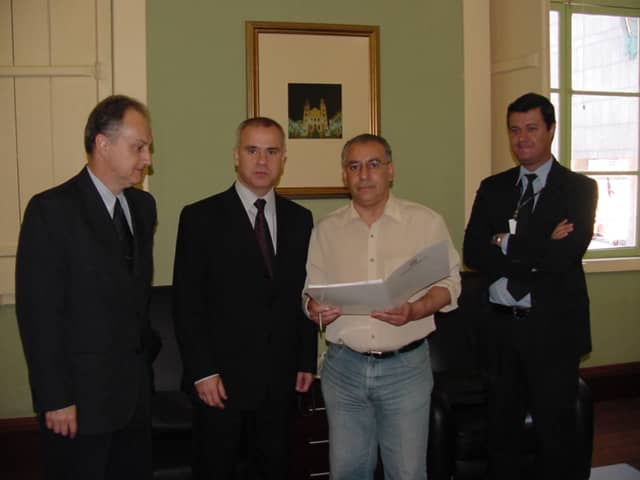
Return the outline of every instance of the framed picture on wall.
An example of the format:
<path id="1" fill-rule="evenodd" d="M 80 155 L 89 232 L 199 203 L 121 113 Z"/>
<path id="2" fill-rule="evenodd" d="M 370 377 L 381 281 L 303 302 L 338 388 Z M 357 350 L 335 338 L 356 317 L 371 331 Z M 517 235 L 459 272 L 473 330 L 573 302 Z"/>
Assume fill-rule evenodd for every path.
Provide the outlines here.
<path id="1" fill-rule="evenodd" d="M 246 25 L 247 67 L 247 116 L 265 116 L 273 118 L 283 126 L 287 135 L 287 159 L 283 175 L 277 187 L 278 192 L 286 196 L 315 198 L 347 196 L 348 192 L 342 183 L 340 155 L 344 141 L 361 133 L 379 133 L 380 116 L 379 107 L 379 26 L 321 24 L 248 21 Z"/>

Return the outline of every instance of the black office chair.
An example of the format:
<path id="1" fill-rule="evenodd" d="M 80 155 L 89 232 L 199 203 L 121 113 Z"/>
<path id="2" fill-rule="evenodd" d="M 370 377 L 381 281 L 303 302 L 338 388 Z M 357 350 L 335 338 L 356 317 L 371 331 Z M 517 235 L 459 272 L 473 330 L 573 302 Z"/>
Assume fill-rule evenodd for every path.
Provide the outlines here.
<path id="1" fill-rule="evenodd" d="M 171 480 L 191 479 L 192 407 L 189 398 L 181 391 L 182 363 L 173 328 L 172 315 L 171 286 L 162 286 L 152 288 L 150 307 L 150 318 L 151 326 L 159 342 L 159 351 L 153 362 L 154 392 L 152 399 L 152 429 L 153 465 L 154 479 Z"/>
<path id="2" fill-rule="evenodd" d="M 436 315 L 437 330 L 429 337 L 430 353 L 435 382 L 432 397 L 430 432 L 427 459 L 428 476 L 430 480 L 471 480 L 486 478 L 488 470 L 487 437 L 487 395 L 485 370 L 486 360 L 486 330 L 484 326 L 485 316 L 489 310 L 486 280 L 477 272 L 462 272 L 462 292 L 457 310 L 448 313 Z M 588 386 L 580 379 L 576 408 L 576 422 L 579 434 L 580 478 L 588 479 L 590 474 L 593 440 L 593 400 Z M 532 417 L 528 414 L 524 422 L 525 438 L 522 455 L 523 472 L 530 471 L 535 459 L 536 447 Z"/>

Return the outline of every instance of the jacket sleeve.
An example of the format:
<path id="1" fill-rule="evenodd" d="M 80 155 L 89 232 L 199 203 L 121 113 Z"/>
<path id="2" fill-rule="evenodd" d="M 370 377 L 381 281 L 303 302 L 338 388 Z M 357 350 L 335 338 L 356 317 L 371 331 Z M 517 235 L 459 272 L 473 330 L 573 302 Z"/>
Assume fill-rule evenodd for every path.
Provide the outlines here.
<path id="1" fill-rule="evenodd" d="M 553 199 L 553 214 L 544 219 L 537 219 L 535 226 L 526 237 L 510 236 L 506 256 L 502 253 L 501 249 L 491 244 L 493 234 L 507 232 L 507 218 L 497 218 L 494 212 L 497 202 L 484 180 L 476 196 L 464 240 L 464 263 L 474 269 L 488 274 L 490 283 L 500 277 L 505 277 L 530 275 L 532 270 L 551 273 L 566 272 L 580 262 L 592 238 L 597 198 L 597 184 L 591 178 L 569 173 L 570 178 L 566 180 L 564 189 L 558 193 L 558 197 Z M 566 238 L 559 240 L 552 240 L 551 235 L 557 224 L 565 218 L 574 225 L 574 230 Z"/>
<path id="2" fill-rule="evenodd" d="M 502 224 L 497 224 L 492 214 L 493 206 L 486 180 L 481 183 L 476 195 L 467 227 L 465 231 L 463 247 L 463 262 L 470 268 L 487 274 L 491 282 L 497 278 L 510 275 L 514 267 L 507 256 L 503 255 L 500 249 L 491 244 L 492 236 L 497 233 L 503 233 L 508 231 L 506 218 Z"/>
<path id="3" fill-rule="evenodd" d="M 301 306 L 297 323 L 298 327 L 298 337 L 300 346 L 297 371 L 315 373 L 317 369 L 317 332 L 315 324 L 307 318 Z M 313 226 L 313 221 L 311 213 L 307 211 L 303 222 L 305 249 L 308 251 L 309 240 Z M 305 255 L 302 269 L 306 263 L 307 256 Z"/>
<path id="4" fill-rule="evenodd" d="M 16 261 L 16 309 L 18 324 L 28 368 L 34 407 L 40 413 L 65 407 L 74 404 L 72 373 L 65 341 L 68 325 L 66 301 L 69 274 L 65 266 L 65 249 L 60 226 L 55 224 L 55 214 L 45 207 L 45 202 L 42 197 L 36 196 L 29 203 L 25 212 L 19 238 Z"/>
<path id="5" fill-rule="evenodd" d="M 566 194 L 562 198 L 562 204 L 556 207 L 562 209 L 557 220 L 537 230 L 526 239 L 519 239 L 515 236 L 509 240 L 507 255 L 510 259 L 515 259 L 522 263 L 529 269 L 534 269 L 541 272 L 560 273 L 568 271 L 581 261 L 592 239 L 598 195 L 596 182 L 588 177 L 580 176 L 574 176 Z M 574 230 L 565 238 L 558 240 L 551 239 L 551 234 L 558 223 L 565 218 L 574 225 Z"/>
<path id="6" fill-rule="evenodd" d="M 205 264 L 203 260 L 206 254 L 206 248 L 203 231 L 198 222 L 199 217 L 195 213 L 192 207 L 185 207 L 180 215 L 174 265 L 173 286 L 173 314 L 175 330 L 183 361 L 187 386 L 192 386 L 194 381 L 219 372 L 219 367 L 216 361 L 215 354 L 211 348 L 211 343 L 208 339 L 206 301 L 206 294 L 204 290 L 207 286 Z"/>

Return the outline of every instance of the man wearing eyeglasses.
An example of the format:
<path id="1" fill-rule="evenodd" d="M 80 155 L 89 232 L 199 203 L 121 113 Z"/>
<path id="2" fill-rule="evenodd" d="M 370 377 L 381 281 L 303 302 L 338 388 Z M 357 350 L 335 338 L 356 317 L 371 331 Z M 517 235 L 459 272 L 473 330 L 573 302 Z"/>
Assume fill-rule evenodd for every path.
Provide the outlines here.
<path id="1" fill-rule="evenodd" d="M 444 221 L 440 215 L 425 206 L 394 197 L 390 191 L 394 176 L 391 149 L 386 140 L 376 135 L 362 134 L 348 141 L 342 151 L 343 182 L 350 190 L 352 201 L 321 221 L 312 232 L 307 265 L 307 284 L 325 284 L 363 281 L 385 278 L 397 267 L 425 247 L 444 240 L 448 242 L 449 276 L 417 294 L 401 306 L 372 311 L 367 315 L 343 315 L 339 308 L 310 298 L 305 301 L 309 318 L 321 326 L 326 325 L 327 353 L 321 370 L 322 388 L 329 424 L 331 477 L 335 480 L 360 480 L 373 478 L 379 446 L 386 477 L 403 480 L 425 479 L 430 399 L 433 381 L 426 338 L 434 329 L 433 313 L 455 309 L 460 288 L 458 254 L 453 247 Z"/>

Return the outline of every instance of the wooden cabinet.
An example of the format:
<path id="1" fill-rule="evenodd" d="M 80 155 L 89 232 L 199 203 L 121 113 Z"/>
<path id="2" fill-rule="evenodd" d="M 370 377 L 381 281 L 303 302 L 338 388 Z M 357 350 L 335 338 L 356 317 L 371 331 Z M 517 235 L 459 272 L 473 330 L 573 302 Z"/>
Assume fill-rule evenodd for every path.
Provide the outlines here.
<path id="1" fill-rule="evenodd" d="M 291 480 L 316 479 L 329 479 L 329 454 L 328 427 L 323 399 L 321 392 L 320 382 L 316 380 L 307 394 L 300 394 L 297 398 L 297 409 L 295 421 L 292 454 L 292 465 Z"/>
<path id="2" fill-rule="evenodd" d="M 309 392 L 297 396 L 297 409 L 295 421 L 292 454 L 292 466 L 290 480 L 330 479 L 329 458 L 329 443 L 328 426 L 321 388 L 320 380 L 315 380 Z M 383 471 L 379 459 L 374 476 L 374 480 L 383 480 Z"/>

